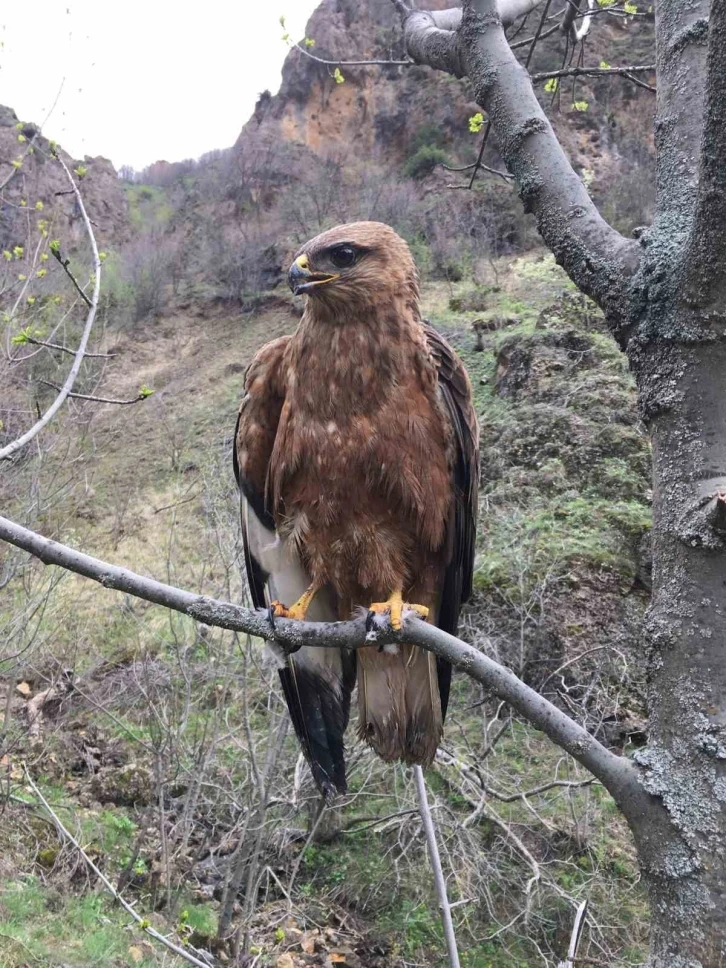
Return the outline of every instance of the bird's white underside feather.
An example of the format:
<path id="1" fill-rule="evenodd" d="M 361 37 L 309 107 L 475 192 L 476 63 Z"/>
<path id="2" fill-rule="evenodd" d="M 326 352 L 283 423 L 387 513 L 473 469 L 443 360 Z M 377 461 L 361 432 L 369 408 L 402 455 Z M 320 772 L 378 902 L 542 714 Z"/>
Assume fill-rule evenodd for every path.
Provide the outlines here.
<path id="1" fill-rule="evenodd" d="M 249 550 L 265 573 L 269 576 L 266 586 L 266 603 L 276 600 L 289 606 L 296 602 L 310 585 L 310 579 L 301 562 L 293 543 L 288 540 L 281 539 L 277 532 L 268 528 L 261 522 L 251 506 L 242 495 L 243 514 Z M 336 649 L 305 646 L 293 655 L 296 666 L 308 669 L 324 676 L 336 690 L 340 688 L 341 668 L 340 652 Z M 315 597 L 311 603 L 306 616 L 309 621 L 331 622 L 339 619 L 328 592 L 323 588 Z M 280 668 L 285 668 L 288 660 L 283 650 L 273 643 L 267 643 L 267 648 Z"/>

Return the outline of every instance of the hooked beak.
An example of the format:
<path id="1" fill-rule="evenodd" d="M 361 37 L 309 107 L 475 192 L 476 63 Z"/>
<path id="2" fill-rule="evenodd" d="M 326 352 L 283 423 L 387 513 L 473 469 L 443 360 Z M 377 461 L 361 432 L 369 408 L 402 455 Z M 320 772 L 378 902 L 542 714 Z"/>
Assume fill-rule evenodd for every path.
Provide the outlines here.
<path id="1" fill-rule="evenodd" d="M 297 295 L 305 293 L 316 287 L 333 281 L 340 276 L 336 273 L 314 272 L 310 270 L 308 257 L 304 254 L 295 259 L 288 272 L 288 282 L 293 294 Z"/>

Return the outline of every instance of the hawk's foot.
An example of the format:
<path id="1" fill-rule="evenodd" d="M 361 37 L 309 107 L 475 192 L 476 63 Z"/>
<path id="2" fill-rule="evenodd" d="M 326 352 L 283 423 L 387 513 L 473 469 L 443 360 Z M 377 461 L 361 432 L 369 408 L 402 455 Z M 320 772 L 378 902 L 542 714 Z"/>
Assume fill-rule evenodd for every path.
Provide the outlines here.
<path id="1" fill-rule="evenodd" d="M 372 603 L 369 607 L 367 625 L 368 631 L 372 628 L 375 615 L 389 614 L 391 627 L 395 630 L 400 630 L 402 626 L 402 617 L 405 610 L 415 611 L 422 618 L 427 619 L 429 612 L 428 607 L 417 604 L 404 602 L 402 598 L 402 591 L 399 589 L 394 591 L 386 602 L 380 602 Z"/>
<path id="2" fill-rule="evenodd" d="M 275 618 L 285 618 L 304 621 L 309 607 L 319 588 L 317 584 L 313 583 L 293 605 L 288 607 L 279 601 L 275 600 L 270 603 L 269 610 L 270 617 L 273 622 Z"/>

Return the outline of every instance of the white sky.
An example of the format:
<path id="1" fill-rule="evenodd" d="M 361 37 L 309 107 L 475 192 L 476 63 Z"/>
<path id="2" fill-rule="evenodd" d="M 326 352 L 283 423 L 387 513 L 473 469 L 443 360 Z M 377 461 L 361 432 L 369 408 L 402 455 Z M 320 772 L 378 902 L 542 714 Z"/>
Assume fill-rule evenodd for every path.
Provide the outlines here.
<path id="1" fill-rule="evenodd" d="M 285 14 L 287 29 L 295 40 L 303 37 L 305 24 L 318 0 L 133 0 L 113 4 L 106 0 L 27 0 L 3 3 L 0 18 L 0 102 L 14 109 L 21 120 L 42 124 L 64 82 L 55 110 L 43 128 L 46 136 L 59 142 L 73 157 L 100 155 L 109 156 L 117 168 L 128 163 L 138 170 L 156 160 L 176 161 L 232 145 L 251 113 L 258 94 L 268 88 L 274 93 L 279 88 L 281 66 L 287 52 L 278 18 Z"/>

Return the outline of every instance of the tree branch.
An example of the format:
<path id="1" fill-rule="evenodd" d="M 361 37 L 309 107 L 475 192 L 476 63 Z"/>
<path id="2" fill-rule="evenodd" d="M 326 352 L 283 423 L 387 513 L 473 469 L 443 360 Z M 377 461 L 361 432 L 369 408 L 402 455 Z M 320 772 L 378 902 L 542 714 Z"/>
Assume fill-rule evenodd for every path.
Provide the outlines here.
<path id="1" fill-rule="evenodd" d="M 707 307 L 715 303 L 722 314 L 726 289 L 726 8 L 726 0 L 712 0 L 709 21 L 704 123 L 700 157 L 698 191 L 695 216 L 690 235 L 686 263 L 688 270 L 687 297 L 692 304 Z"/>
<path id="2" fill-rule="evenodd" d="M 443 28 L 439 27 L 437 22 L 442 20 L 441 14 L 445 13 L 456 14 L 461 20 L 461 9 L 451 11 L 411 11 L 406 14 L 404 24 L 404 33 L 406 50 L 413 61 L 451 74 L 457 77 L 463 77 L 466 73 L 458 42 L 458 35 L 451 27 Z M 452 21 L 457 18 L 451 17 Z"/>
<path id="3" fill-rule="evenodd" d="M 416 13 L 405 17 L 404 32 L 407 50 L 418 60 L 459 75 L 467 74 L 473 85 L 477 101 L 487 113 L 507 169 L 514 175 L 525 210 L 534 213 L 542 238 L 578 287 L 604 308 L 610 324 L 623 345 L 627 340 L 626 323 L 629 313 L 627 281 L 637 269 L 641 251 L 635 242 L 625 239 L 601 218 L 583 183 L 570 164 L 534 92 L 530 78 L 509 47 L 495 0 L 465 0 L 461 24 L 456 33 L 438 31 L 432 14 Z"/>
<path id="4" fill-rule="evenodd" d="M 705 0 L 692 0 L 688 4 L 678 0 L 659 0 L 656 21 L 656 45 L 657 93 L 655 128 L 658 210 L 667 220 L 664 230 L 673 249 L 682 253 L 693 214 L 696 197 L 698 150 L 701 139 L 704 99 L 706 42 L 708 34 L 709 6 L 713 10 L 718 5 Z M 677 242 L 676 235 L 683 235 Z"/>
<path id="5" fill-rule="evenodd" d="M 92 226 L 76 183 L 62 158 L 58 154 L 57 159 L 68 178 L 80 209 L 92 250 L 94 267 L 94 288 L 84 329 L 71 369 L 58 395 L 48 409 L 32 427 L 22 435 L 0 450 L 0 460 L 9 458 L 33 439 L 53 418 L 68 397 L 79 373 L 95 318 L 100 295 L 101 263 Z"/>
<path id="6" fill-rule="evenodd" d="M 314 54 L 297 43 L 292 45 L 292 47 L 308 58 L 316 62 L 326 66 L 352 66 L 412 66 L 412 61 L 408 60 L 380 59 L 343 60 L 323 58 Z"/>
<path id="7" fill-rule="evenodd" d="M 626 759 L 610 752 L 581 726 L 505 668 L 471 646 L 438 628 L 407 615 L 401 631 L 386 628 L 373 633 L 365 632 L 365 614 L 351 621 L 332 623 L 301 622 L 279 618 L 272 627 L 266 614 L 176 588 L 84 554 L 60 543 L 48 539 L 5 518 L 0 516 L 0 539 L 28 552 L 47 564 L 53 564 L 96 581 L 103 585 L 186 614 L 198 622 L 247 633 L 294 650 L 304 645 L 342 648 L 355 648 L 404 642 L 420 646 L 451 662 L 507 702 L 536 728 L 541 730 L 600 779 L 622 808 L 625 802 L 643 798 L 635 767 Z"/>
<path id="8" fill-rule="evenodd" d="M 629 75 L 637 73 L 655 72 L 655 65 L 634 65 L 636 66 L 614 67 L 603 68 L 597 67 L 573 67 L 530 75 L 533 84 L 547 79 L 583 76 L 598 76 L 615 75 L 624 76 L 632 80 Z M 657 92 L 656 88 L 641 82 L 642 86 L 653 93 Z"/>
<path id="9" fill-rule="evenodd" d="M 69 267 L 69 259 L 63 259 L 59 249 L 51 248 L 52 254 L 67 275 L 79 295 L 89 308 L 91 307 L 91 302 L 83 289 L 79 284 Z"/>
<path id="10" fill-rule="evenodd" d="M 429 804 L 423 771 L 420 765 L 413 765 L 413 771 L 416 785 L 421 817 L 428 849 L 429 857 L 434 879 L 435 887 L 439 902 L 439 907 L 450 968 L 460 968 L 460 962 L 450 903 L 448 899 L 447 889 L 436 838 L 436 833 Z"/>
<path id="11" fill-rule="evenodd" d="M 63 352 L 67 354 L 75 356 L 77 351 L 65 346 L 51 342 L 37 339 L 30 336 L 25 336 L 23 342 Z M 117 354 L 101 353 L 94 353 L 86 352 L 85 357 L 90 358 L 113 359 Z M 18 362 L 22 362 L 22 359 L 18 359 Z"/>
<path id="12" fill-rule="evenodd" d="M 140 392 L 136 397 L 129 399 L 123 399 L 105 398 L 93 395 L 71 392 L 67 395 L 71 398 L 106 404 L 125 406 L 135 404 L 149 398 L 152 394 L 148 392 Z M 56 390 L 61 389 L 54 384 L 45 380 L 39 380 L 39 383 Z"/>

